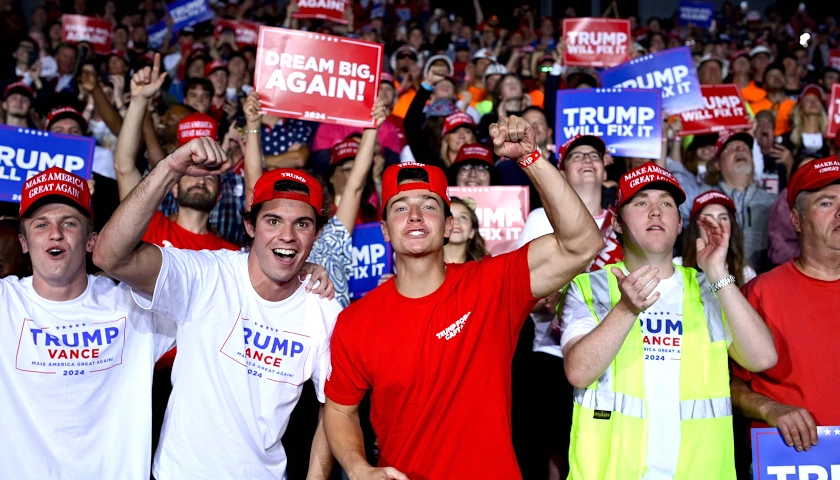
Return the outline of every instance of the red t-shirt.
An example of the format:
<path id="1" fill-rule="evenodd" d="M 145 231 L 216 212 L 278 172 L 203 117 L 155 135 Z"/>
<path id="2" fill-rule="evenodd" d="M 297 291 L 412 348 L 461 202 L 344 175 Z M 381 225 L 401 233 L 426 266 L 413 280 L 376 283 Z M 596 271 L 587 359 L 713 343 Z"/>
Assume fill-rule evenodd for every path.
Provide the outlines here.
<path id="1" fill-rule="evenodd" d="M 755 279 L 744 287 L 744 294 L 753 307 L 765 321 L 773 334 L 778 355 L 778 364 L 765 372 L 752 373 L 733 363 L 733 374 L 750 383 L 752 390 L 780 403 L 804 408 L 811 414 L 818 426 L 840 425 L 840 411 L 837 407 L 837 400 L 840 396 L 840 351 L 837 344 L 840 306 L 840 281 L 827 282 L 808 277 L 790 261 Z M 763 422 L 754 422 L 753 428 L 767 427 Z"/>
<path id="2" fill-rule="evenodd" d="M 218 250 L 222 249 L 239 250 L 235 245 L 212 233 L 202 234 L 196 234 L 181 227 L 175 222 L 171 220 L 160 211 L 156 211 L 143 237 L 143 241 L 163 247 L 172 247 L 190 250 Z"/>
<path id="3" fill-rule="evenodd" d="M 409 299 L 399 293 L 392 279 L 343 311 L 339 316 L 331 343 L 331 371 L 325 386 L 326 395 L 334 402 L 345 405 L 359 404 L 367 390 L 372 390 L 371 419 L 380 447 L 379 466 L 393 466 L 413 480 L 452 478 L 513 479 L 521 478 L 511 439 L 511 365 L 520 330 L 537 300 L 532 298 L 526 246 L 514 252 L 461 265 L 448 264 L 444 283 L 433 294 L 417 299 Z"/>
<path id="4" fill-rule="evenodd" d="M 181 227 L 175 222 L 171 220 L 160 211 L 156 211 L 143 237 L 143 241 L 163 247 L 172 247 L 190 250 L 218 250 L 222 249 L 239 250 L 235 245 L 212 233 L 202 234 L 196 234 Z M 156 369 L 172 367 L 177 348 L 173 348 L 161 357 L 155 365 Z"/>

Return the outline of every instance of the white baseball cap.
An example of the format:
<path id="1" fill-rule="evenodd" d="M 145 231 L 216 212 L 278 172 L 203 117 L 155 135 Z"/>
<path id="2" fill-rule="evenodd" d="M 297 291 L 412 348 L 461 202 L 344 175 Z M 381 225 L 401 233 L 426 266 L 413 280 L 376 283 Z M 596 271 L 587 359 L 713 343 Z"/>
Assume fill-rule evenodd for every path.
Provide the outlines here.
<path id="1" fill-rule="evenodd" d="M 494 63 L 496 63 L 497 60 L 491 49 L 484 48 L 475 52 L 472 57 L 472 62 L 475 62 L 480 59 L 486 59 Z"/>
<path id="2" fill-rule="evenodd" d="M 772 60 L 773 56 L 773 55 L 771 51 L 768 47 L 761 45 L 754 47 L 750 52 L 750 57 L 751 59 L 760 54 L 764 54 L 768 55 Z"/>

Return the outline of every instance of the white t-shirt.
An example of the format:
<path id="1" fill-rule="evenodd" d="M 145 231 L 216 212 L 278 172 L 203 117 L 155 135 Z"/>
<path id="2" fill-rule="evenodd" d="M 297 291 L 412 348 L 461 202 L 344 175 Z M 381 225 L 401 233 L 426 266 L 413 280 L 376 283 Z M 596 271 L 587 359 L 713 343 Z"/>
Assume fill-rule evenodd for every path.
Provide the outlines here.
<path id="1" fill-rule="evenodd" d="M 299 398 L 305 381 L 312 377 L 320 402 L 326 401 L 323 390 L 328 373 L 330 336 L 341 307 L 336 300 L 328 301 L 306 291 L 303 283 L 290 298 L 280 302 L 269 302 L 260 297 L 253 288 L 248 274 L 247 253 L 230 251 L 192 251 L 162 248 L 163 262 L 152 300 L 135 293 L 135 299 L 142 307 L 167 314 L 178 321 L 177 343 L 178 351 L 172 370 L 173 390 L 168 404 L 152 472 L 158 480 L 247 478 L 252 480 L 285 478 L 286 456 L 281 441 L 291 413 Z"/>
<path id="2" fill-rule="evenodd" d="M 662 279 L 654 291 L 660 292 L 660 299 L 647 310 L 639 314 L 639 323 L 642 330 L 645 360 L 644 365 L 645 395 L 647 402 L 648 434 L 647 457 L 648 472 L 643 480 L 672 480 L 676 472 L 681 438 L 679 398 L 680 366 L 682 332 L 683 276 L 676 271 L 670 278 Z M 577 285 L 573 283 L 568 291 L 562 314 L 560 352 L 571 339 L 590 333 L 599 324 L 593 317 Z M 725 329 L 728 344 L 731 343 L 731 334 Z"/>
<path id="3" fill-rule="evenodd" d="M 562 353 L 558 349 L 557 344 L 559 340 L 557 333 L 551 327 L 556 318 L 556 314 L 549 312 L 530 313 L 531 318 L 535 325 L 535 336 L 533 344 L 533 351 L 546 353 L 557 356 L 562 357 Z M 544 208 L 537 208 L 528 215 L 522 234 L 519 239 L 518 248 L 535 239 L 545 235 L 554 233 Z M 599 229 L 601 228 L 606 217 L 607 210 L 602 209 L 601 213 L 594 218 Z"/>
<path id="4" fill-rule="evenodd" d="M 113 479 L 148 480 L 151 455 L 151 392 L 154 364 L 174 343 L 175 323 L 137 307 L 128 288 L 105 277 L 89 276 L 87 288 L 77 299 L 63 302 L 48 301 L 39 296 L 32 287 L 32 278 L 6 277 L 0 281 L 0 296 L 4 308 L 0 323 L 0 442 L 0 477 L 11 479 Z"/>

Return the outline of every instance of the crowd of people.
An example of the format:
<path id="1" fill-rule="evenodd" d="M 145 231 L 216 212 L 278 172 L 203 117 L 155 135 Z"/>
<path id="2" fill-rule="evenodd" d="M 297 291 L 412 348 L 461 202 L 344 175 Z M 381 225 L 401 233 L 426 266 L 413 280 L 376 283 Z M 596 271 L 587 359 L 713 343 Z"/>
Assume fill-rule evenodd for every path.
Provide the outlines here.
<path id="1" fill-rule="evenodd" d="M 0 478 L 189 479 L 193 478 L 510 479 L 750 479 L 749 427 L 776 427 L 790 449 L 819 448 L 818 426 L 840 426 L 834 398 L 840 394 L 834 306 L 840 306 L 840 137 L 827 137 L 828 97 L 840 74 L 830 61 L 840 33 L 835 18 L 812 19 L 805 8 L 757 12 L 724 2 L 710 30 L 680 24 L 675 17 L 641 20 L 612 3 L 605 15 L 631 19 L 631 58 L 688 45 L 701 84 L 736 84 L 749 111 L 751 128 L 683 136 L 680 117 L 664 115 L 660 158 L 614 157 L 599 136 L 579 135 L 555 145 L 557 91 L 600 87 L 596 69 L 563 65 L 562 19 L 577 16 L 571 7 L 547 17 L 525 4 L 491 12 L 477 0 L 464 12 L 403 0 L 348 2 L 343 23 L 295 18 L 296 2 L 210 1 L 215 17 L 349 37 L 385 44 L 385 56 L 370 129 L 267 115 L 253 86 L 257 50 L 209 20 L 174 32 L 164 2 L 46 2 L 25 15 L 13 2 L 2 2 L 8 52 L 0 61 L 3 125 L 95 139 L 89 180 L 54 166 L 26 180 L 18 202 L 0 202 L 0 297 L 7 306 L 0 316 L 0 452 Z M 474 199 L 450 197 L 447 187 L 528 186 L 531 209 L 515 251 L 491 255 L 483 238 Z M 361 299 L 351 297 L 354 230 L 375 221 L 394 252 L 394 267 Z M 114 23 L 111 53 L 97 56 L 91 44 L 62 42 L 61 14 L 101 17 Z M 149 48 L 149 28 L 163 20 L 168 27 L 161 48 Z"/>

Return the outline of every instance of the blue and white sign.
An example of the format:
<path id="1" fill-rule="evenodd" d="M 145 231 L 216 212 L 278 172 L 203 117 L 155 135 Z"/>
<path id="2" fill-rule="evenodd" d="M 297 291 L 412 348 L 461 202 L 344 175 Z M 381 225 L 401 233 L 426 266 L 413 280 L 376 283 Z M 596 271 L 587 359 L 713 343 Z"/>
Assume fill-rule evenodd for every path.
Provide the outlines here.
<path id="1" fill-rule="evenodd" d="M 54 166 L 60 167 L 85 179 L 91 179 L 95 140 L 89 137 L 67 135 L 0 125 L 0 201 L 19 203 L 24 182 L 35 175 Z"/>
<path id="2" fill-rule="evenodd" d="M 703 96 L 690 50 L 686 47 L 679 47 L 640 57 L 599 73 L 601 86 L 608 88 L 627 88 L 660 89 L 663 101 L 662 106 L 669 115 L 674 115 L 690 110 L 703 108 Z"/>
<path id="3" fill-rule="evenodd" d="M 592 135 L 600 137 L 605 143 L 608 151 L 615 156 L 657 159 L 661 157 L 662 141 L 662 110 L 659 90 L 647 89 L 615 89 L 604 89 L 558 90 L 557 101 L 555 133 L 557 145 L 562 145 L 569 139 L 579 135 Z"/>
<path id="4" fill-rule="evenodd" d="M 215 14 L 208 4 L 206 0 L 177 0 L 167 5 L 167 14 L 172 18 L 173 24 L 173 33 L 179 32 L 183 29 L 213 19 Z"/>
<path id="5" fill-rule="evenodd" d="M 684 1 L 679 4 L 679 16 L 678 21 L 679 25 L 685 25 L 692 24 L 698 27 L 706 29 L 711 28 L 714 17 L 714 5 L 709 3 L 693 2 L 688 2 Z"/>
<path id="6" fill-rule="evenodd" d="M 810 450 L 799 452 L 793 447 L 787 446 L 782 436 L 776 428 L 762 428 L 752 429 L 753 465 L 753 480 L 835 480 L 840 479 L 840 426 L 825 426 L 817 428 L 818 438 L 818 446 L 812 446 Z"/>
<path id="7" fill-rule="evenodd" d="M 148 46 L 153 49 L 161 49 L 167 32 L 167 26 L 164 21 L 160 21 L 147 28 Z M 171 40 L 174 40 L 174 36 Z"/>
<path id="8" fill-rule="evenodd" d="M 392 273 L 392 248 L 390 243 L 384 240 L 379 221 L 355 226 L 352 238 L 352 271 L 349 283 L 350 299 L 355 300 L 360 298 L 370 291 L 377 287 L 378 281 L 382 275 Z"/>

